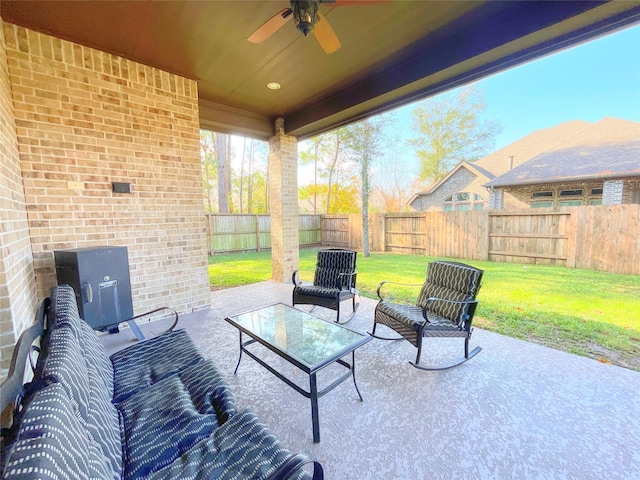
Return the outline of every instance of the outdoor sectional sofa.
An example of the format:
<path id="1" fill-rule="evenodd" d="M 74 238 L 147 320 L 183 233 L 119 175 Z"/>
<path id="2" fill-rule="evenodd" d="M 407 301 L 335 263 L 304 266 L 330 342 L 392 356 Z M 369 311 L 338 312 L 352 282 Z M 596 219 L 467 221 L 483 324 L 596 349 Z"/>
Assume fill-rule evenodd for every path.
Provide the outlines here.
<path id="1" fill-rule="evenodd" d="M 9 376 L 2 386 L 2 411 L 12 413 L 12 424 L 2 430 L 2 478 L 145 479 L 193 478 L 222 479 L 286 479 L 323 478 L 322 466 L 303 454 L 291 454 L 251 411 L 237 411 L 229 386 L 214 364 L 203 358 L 184 329 L 168 332 L 120 351 L 108 358 L 99 338 L 89 325 L 80 318 L 73 289 L 66 284 L 53 289 L 51 297 L 43 302 L 37 323 L 24 333 L 15 349 Z M 40 351 L 36 361 L 32 361 L 33 379 L 22 385 L 22 369 L 34 351 Z M 32 346 L 37 337 L 41 337 L 39 349 Z"/>

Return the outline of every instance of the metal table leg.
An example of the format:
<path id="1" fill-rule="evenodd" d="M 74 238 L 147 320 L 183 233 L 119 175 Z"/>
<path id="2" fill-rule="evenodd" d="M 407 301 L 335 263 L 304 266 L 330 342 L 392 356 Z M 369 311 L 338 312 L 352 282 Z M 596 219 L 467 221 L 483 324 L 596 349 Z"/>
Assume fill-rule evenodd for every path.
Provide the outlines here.
<path id="1" fill-rule="evenodd" d="M 309 377 L 310 381 L 310 392 L 311 408 L 312 416 L 313 438 L 313 443 L 319 443 L 320 441 L 319 419 L 318 408 L 318 393 L 317 384 L 316 373 L 311 373 Z"/>

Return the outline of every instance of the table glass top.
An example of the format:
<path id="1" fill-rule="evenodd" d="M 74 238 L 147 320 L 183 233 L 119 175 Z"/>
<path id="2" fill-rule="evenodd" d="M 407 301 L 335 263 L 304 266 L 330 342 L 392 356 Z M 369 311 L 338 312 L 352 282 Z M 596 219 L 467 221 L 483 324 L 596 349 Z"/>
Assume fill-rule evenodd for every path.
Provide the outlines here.
<path id="1" fill-rule="evenodd" d="M 328 322 L 284 304 L 277 304 L 228 318 L 228 321 L 262 339 L 283 352 L 311 368 L 348 353 L 372 338 L 332 323 Z"/>

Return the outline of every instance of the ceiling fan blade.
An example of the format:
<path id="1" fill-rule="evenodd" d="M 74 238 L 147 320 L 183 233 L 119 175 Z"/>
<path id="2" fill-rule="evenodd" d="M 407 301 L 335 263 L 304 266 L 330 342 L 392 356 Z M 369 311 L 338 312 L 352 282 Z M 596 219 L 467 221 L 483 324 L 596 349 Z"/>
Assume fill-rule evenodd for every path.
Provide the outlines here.
<path id="1" fill-rule="evenodd" d="M 318 12 L 318 19 L 316 24 L 315 24 L 313 32 L 322 49 L 328 54 L 334 53 L 336 51 L 341 48 L 341 44 L 329 22 L 322 14 Z"/>
<path id="2" fill-rule="evenodd" d="M 272 17 L 255 30 L 247 39 L 249 42 L 259 44 L 268 38 L 283 26 L 292 16 L 292 12 L 291 8 L 285 8 Z"/>

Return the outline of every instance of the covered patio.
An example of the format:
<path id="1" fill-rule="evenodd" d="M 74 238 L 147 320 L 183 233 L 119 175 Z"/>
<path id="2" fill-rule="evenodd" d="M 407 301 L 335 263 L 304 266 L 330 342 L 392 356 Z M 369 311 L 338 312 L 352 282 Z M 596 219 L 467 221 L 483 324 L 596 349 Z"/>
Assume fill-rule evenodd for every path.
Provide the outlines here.
<path id="1" fill-rule="evenodd" d="M 2 1 L 0 13 L 0 210 L 0 367 L 7 367 L 19 334 L 32 323 L 38 303 L 56 283 L 53 251 L 103 245 L 128 247 L 135 314 L 166 304 L 181 312 L 180 326 L 188 329 L 203 352 L 225 372 L 240 405 L 254 410 L 290 449 L 308 451 L 323 463 L 327 478 L 633 478 L 640 472 L 640 374 L 480 330 L 472 338 L 484 351 L 462 367 L 438 373 L 418 372 L 407 363 L 415 353 L 407 343 L 370 342 L 357 351 L 357 375 L 363 404 L 348 381 L 320 400 L 321 444 L 312 444 L 309 402 L 246 357 L 233 377 L 238 352 L 238 335 L 223 317 L 279 301 L 289 304 L 292 285 L 284 283 L 298 264 L 297 169 L 297 141 L 458 86 L 640 21 L 638 2 L 488 2 L 384 1 L 341 9 L 328 2 L 321 10 L 342 39 L 342 50 L 329 56 L 291 26 L 258 47 L 246 41 L 249 34 L 289 2 L 52 2 Z M 269 168 L 274 281 L 213 293 L 209 290 L 198 137 L 200 128 L 270 140 Z M 351 327 L 363 333 L 370 328 L 375 302 L 365 299 Z M 112 352 L 135 341 L 130 331 L 103 337 Z M 275 94 L 265 86 L 276 79 L 285 87 Z M 146 333 L 162 330 L 158 323 L 142 326 Z M 434 354 L 448 348 L 433 340 Z M 116 184 L 128 184 L 124 192 L 115 189 Z"/>
<path id="2" fill-rule="evenodd" d="M 483 346 L 483 352 L 460 367 L 439 372 L 422 372 L 408 365 L 416 350 L 407 343 L 373 340 L 356 351 L 356 377 L 365 402 L 360 402 L 352 383 L 347 381 L 319 400 L 321 443 L 312 443 L 310 402 L 245 355 L 236 376 L 232 375 L 238 358 L 238 332 L 223 318 L 277 302 L 291 304 L 292 285 L 269 281 L 215 292 L 211 297 L 211 308 L 181 316 L 178 327 L 187 329 L 207 358 L 213 359 L 230 383 L 239 407 L 252 409 L 285 444 L 294 451 L 306 451 L 322 462 L 327 479 L 510 478 L 592 478 L 625 479 L 636 478 L 640 469 L 640 373 L 478 329 L 473 333 L 472 346 Z M 459 356 L 459 340 L 426 339 L 426 360 L 438 361 L 444 355 Z M 360 308 L 348 327 L 363 333 L 371 329 L 376 301 L 362 297 Z M 136 341 L 133 333 L 126 328 L 118 334 L 101 337 L 110 353 Z M 265 353 L 270 361 L 304 386 L 306 376 Z M 162 323 L 148 323 L 141 328 L 150 335 L 162 329 Z M 318 308 L 312 313 L 332 321 L 335 312 Z M 318 380 L 330 382 L 333 374 L 329 369 Z"/>
<path id="3" fill-rule="evenodd" d="M 0 246 L 0 368 L 7 368 L 18 336 L 33 320 L 37 304 L 56 283 L 54 251 L 99 246 L 124 246 L 128 248 L 134 311 L 140 313 L 166 303 L 183 313 L 207 307 L 209 295 L 199 136 L 200 128 L 269 141 L 269 201 L 272 224 L 273 280 L 286 282 L 298 263 L 297 141 L 439 93 L 639 22 L 640 6 L 637 2 L 582 2 L 378 0 L 246 1 L 2 1 L 0 12 L 0 165 L 2 169 L 0 196 Z M 314 37 L 302 35 L 292 20 L 291 10 L 303 5 L 319 11 L 319 32 L 330 23 L 339 42 L 338 49 L 328 53 Z M 273 18 L 280 27 L 257 44 L 248 39 Z M 277 83 L 283 88 L 271 91 L 266 85 Z"/>

